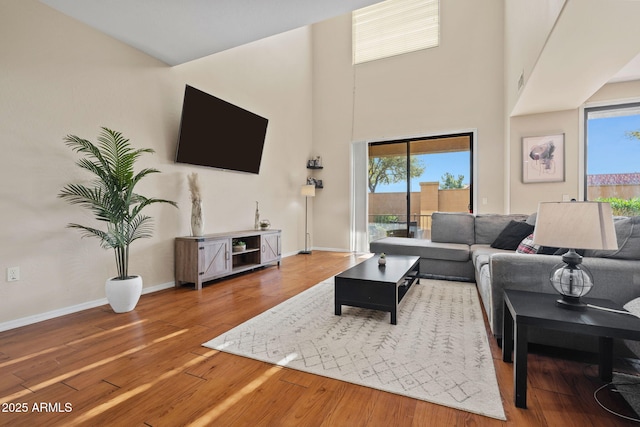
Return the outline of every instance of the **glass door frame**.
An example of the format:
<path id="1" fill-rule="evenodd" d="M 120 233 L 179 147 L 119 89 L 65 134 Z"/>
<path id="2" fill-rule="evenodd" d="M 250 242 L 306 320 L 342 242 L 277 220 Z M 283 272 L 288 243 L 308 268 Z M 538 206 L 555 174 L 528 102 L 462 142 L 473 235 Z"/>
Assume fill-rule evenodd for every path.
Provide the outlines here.
<path id="1" fill-rule="evenodd" d="M 411 143 L 415 142 L 460 137 L 467 137 L 469 140 L 469 152 L 470 156 L 469 165 L 470 182 L 469 186 L 470 198 L 468 206 L 468 211 L 473 214 L 476 204 L 475 182 L 477 178 L 475 165 L 476 161 L 475 155 L 477 139 L 476 134 L 476 130 L 464 131 L 431 135 L 406 138 L 393 139 L 382 141 L 368 142 L 368 147 L 379 145 L 396 144 L 406 144 L 406 186 L 406 225 L 405 232 L 407 236 L 410 236 L 411 228 L 411 179 L 410 175 L 411 151 Z M 367 149 L 367 162 L 371 155 Z M 369 202 L 367 196 L 367 207 Z"/>

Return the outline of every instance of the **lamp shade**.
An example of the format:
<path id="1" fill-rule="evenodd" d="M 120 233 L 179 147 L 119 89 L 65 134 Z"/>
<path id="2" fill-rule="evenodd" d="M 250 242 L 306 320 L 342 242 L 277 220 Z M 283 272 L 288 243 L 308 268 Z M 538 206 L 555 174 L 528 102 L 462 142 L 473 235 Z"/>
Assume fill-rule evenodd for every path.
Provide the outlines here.
<path id="1" fill-rule="evenodd" d="M 303 196 L 310 197 L 314 197 L 315 195 L 315 185 L 303 185 L 301 189 L 301 195 Z"/>
<path id="2" fill-rule="evenodd" d="M 597 202 L 543 202 L 539 204 L 534 233 L 534 244 L 543 246 L 579 249 L 590 249 L 613 250 L 618 248 L 611 207 L 609 203 Z"/>

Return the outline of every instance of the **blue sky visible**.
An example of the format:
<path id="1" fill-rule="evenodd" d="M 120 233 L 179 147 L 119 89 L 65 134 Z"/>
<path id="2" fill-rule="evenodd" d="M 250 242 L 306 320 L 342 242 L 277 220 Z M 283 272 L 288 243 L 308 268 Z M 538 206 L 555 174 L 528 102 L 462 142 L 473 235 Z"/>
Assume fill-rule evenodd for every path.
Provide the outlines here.
<path id="1" fill-rule="evenodd" d="M 640 115 L 624 116 L 588 119 L 588 142 L 587 173 L 591 175 L 598 174 L 633 173 L 640 173 L 640 140 L 628 137 L 625 132 L 632 131 L 640 131 Z M 417 156 L 425 167 L 425 171 L 420 177 L 411 179 L 411 191 L 420 191 L 419 182 L 441 181 L 441 177 L 447 172 L 456 176 L 464 174 L 463 184 L 469 184 L 470 180 L 469 160 L 470 152 L 457 152 L 453 153 L 446 153 L 422 155 Z M 406 183 L 402 182 L 389 185 L 379 185 L 376 189 L 376 193 L 391 192 L 406 192 Z"/>
<path id="2" fill-rule="evenodd" d="M 640 131 L 640 115 L 588 119 L 587 175 L 600 174 L 631 173 L 640 171 L 640 140 L 626 136 L 626 131 Z"/>
<path id="3" fill-rule="evenodd" d="M 425 168 L 424 172 L 420 177 L 411 179 L 411 191 L 420 191 L 420 182 L 440 182 L 443 175 L 448 172 L 452 174 L 456 178 L 460 175 L 464 175 L 463 184 L 468 185 L 470 182 L 470 151 L 464 152 L 444 153 L 420 155 L 416 156 L 422 163 Z M 406 182 L 387 185 L 379 185 L 376 189 L 376 193 L 393 192 L 406 192 Z"/>

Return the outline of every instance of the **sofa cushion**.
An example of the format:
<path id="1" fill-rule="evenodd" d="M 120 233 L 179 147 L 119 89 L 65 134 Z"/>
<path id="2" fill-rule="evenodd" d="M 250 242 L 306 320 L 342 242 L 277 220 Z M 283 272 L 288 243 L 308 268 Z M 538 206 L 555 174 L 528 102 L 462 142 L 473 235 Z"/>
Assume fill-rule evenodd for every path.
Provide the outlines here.
<path id="1" fill-rule="evenodd" d="M 497 237 L 491 245 L 491 247 L 500 249 L 511 250 L 516 250 L 523 239 L 533 232 L 534 227 L 523 221 L 518 221 L 512 220 Z"/>
<path id="2" fill-rule="evenodd" d="M 490 256 L 496 253 L 508 253 L 511 251 L 500 250 L 502 249 L 493 248 L 488 245 L 483 245 L 475 244 L 471 246 L 471 259 L 474 264 L 477 270 L 484 264 L 489 262 Z"/>
<path id="3" fill-rule="evenodd" d="M 457 243 L 470 245 L 474 243 L 474 216 L 468 213 L 433 212 L 432 217 L 431 241 L 441 243 Z"/>
<path id="4" fill-rule="evenodd" d="M 370 243 L 370 251 L 378 253 L 383 252 L 387 254 L 391 254 L 412 255 L 436 260 L 459 261 L 470 261 L 470 252 L 469 245 L 465 244 L 451 243 L 438 243 L 425 239 L 418 239 L 395 237 L 387 237 Z"/>
<path id="5" fill-rule="evenodd" d="M 519 221 L 525 221 L 528 217 L 527 215 L 515 214 L 504 215 L 498 214 L 477 214 L 475 220 L 475 243 L 480 244 L 492 244 L 499 235 L 512 220 Z"/>
<path id="6" fill-rule="evenodd" d="M 589 250 L 585 251 L 585 256 L 590 257 L 598 257 L 637 260 L 640 260 L 640 217 L 635 216 L 633 217 L 616 217 L 614 223 L 618 246 L 618 250 Z"/>

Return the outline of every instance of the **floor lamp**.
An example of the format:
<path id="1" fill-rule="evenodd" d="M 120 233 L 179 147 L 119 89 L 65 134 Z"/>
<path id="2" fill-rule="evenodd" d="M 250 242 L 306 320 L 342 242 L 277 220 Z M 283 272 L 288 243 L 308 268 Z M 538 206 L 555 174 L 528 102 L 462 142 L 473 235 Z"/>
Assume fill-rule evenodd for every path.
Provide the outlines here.
<path id="1" fill-rule="evenodd" d="M 308 228 L 308 197 L 315 197 L 315 185 L 303 185 L 301 191 L 301 195 L 305 197 L 305 245 L 304 250 L 299 252 L 301 254 L 311 254 L 311 251 L 308 246 L 309 237 Z"/>

